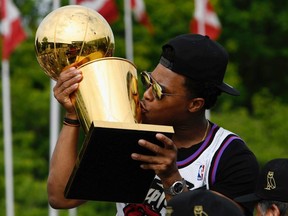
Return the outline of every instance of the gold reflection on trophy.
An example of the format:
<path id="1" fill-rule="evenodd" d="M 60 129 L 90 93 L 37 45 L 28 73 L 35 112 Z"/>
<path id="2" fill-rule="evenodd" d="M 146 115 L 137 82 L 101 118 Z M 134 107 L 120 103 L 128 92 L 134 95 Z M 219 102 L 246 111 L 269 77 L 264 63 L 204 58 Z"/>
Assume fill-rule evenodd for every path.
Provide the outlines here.
<path id="1" fill-rule="evenodd" d="M 40 65 L 49 76 L 55 80 L 56 80 L 62 70 L 68 66 L 78 66 L 91 60 L 99 58 L 112 56 L 114 51 L 114 35 L 107 21 L 98 13 L 94 10 L 78 5 L 71 5 L 59 8 L 53 11 L 44 18 L 37 30 L 35 40 L 35 50 L 38 61 Z"/>
<path id="2" fill-rule="evenodd" d="M 88 130 L 92 120 L 101 121 L 117 122 L 126 123 L 137 123 L 141 122 L 141 114 L 138 90 L 137 81 L 137 71 L 135 67 L 132 63 L 125 59 L 114 57 L 105 57 L 107 58 L 102 58 L 91 61 L 79 67 L 80 71 L 84 71 L 83 79 L 75 96 L 76 105 L 76 110 L 79 115 L 82 116 L 81 121 L 81 125 Z"/>
<path id="3" fill-rule="evenodd" d="M 112 58 L 115 46 L 113 33 L 107 21 L 96 11 L 86 7 L 78 5 L 70 5 L 56 9 L 46 16 L 40 24 L 37 30 L 35 38 L 35 51 L 38 62 L 48 76 L 55 80 L 57 80 L 61 72 L 67 68 L 74 66 L 79 68 L 83 74 L 83 79 L 80 84 L 79 88 L 71 98 L 85 133 L 87 133 L 93 120 L 101 121 L 124 122 L 137 123 L 141 122 L 141 118 L 137 80 L 137 72 L 135 67 L 132 63 L 125 59 L 113 57 Z"/>

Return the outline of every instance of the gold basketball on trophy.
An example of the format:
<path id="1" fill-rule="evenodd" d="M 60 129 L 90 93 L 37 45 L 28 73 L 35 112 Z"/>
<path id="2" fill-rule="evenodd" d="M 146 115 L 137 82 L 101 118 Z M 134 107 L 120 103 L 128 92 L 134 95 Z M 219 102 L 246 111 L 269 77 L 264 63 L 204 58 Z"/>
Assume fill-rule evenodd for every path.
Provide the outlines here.
<path id="1" fill-rule="evenodd" d="M 35 50 L 37 59 L 40 65 L 44 70 L 47 75 L 56 80 L 60 73 L 63 69 L 72 65 L 79 66 L 94 59 L 112 56 L 114 51 L 115 44 L 114 43 L 114 36 L 110 26 L 104 18 L 96 11 L 87 7 L 76 5 L 70 5 L 68 6 L 64 6 L 57 9 L 48 14 L 41 22 L 37 30 L 35 38 Z"/>

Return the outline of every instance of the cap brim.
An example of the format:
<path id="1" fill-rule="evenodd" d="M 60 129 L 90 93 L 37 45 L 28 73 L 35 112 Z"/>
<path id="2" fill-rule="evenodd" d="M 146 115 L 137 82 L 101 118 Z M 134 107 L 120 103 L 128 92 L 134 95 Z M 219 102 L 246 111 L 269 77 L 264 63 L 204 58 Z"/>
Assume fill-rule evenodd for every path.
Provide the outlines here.
<path id="1" fill-rule="evenodd" d="M 259 197 L 254 193 L 251 194 L 249 194 L 241 196 L 234 198 L 234 202 L 235 201 L 239 203 L 254 202 L 260 201 L 262 199 Z"/>
<path id="2" fill-rule="evenodd" d="M 240 94 L 240 92 L 231 86 L 223 82 L 222 84 L 217 86 L 220 90 L 231 95 L 235 96 L 239 96 Z"/>

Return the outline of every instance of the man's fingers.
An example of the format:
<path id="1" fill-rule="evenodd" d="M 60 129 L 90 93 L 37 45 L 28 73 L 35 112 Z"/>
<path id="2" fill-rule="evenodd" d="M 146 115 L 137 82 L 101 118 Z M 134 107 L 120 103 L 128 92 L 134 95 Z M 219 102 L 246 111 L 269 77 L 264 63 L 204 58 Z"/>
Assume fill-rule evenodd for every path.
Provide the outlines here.
<path id="1" fill-rule="evenodd" d="M 172 149 L 176 148 L 176 147 L 171 139 L 163 134 L 159 133 L 157 133 L 156 136 L 157 139 L 163 143 L 165 148 L 168 149 Z"/>

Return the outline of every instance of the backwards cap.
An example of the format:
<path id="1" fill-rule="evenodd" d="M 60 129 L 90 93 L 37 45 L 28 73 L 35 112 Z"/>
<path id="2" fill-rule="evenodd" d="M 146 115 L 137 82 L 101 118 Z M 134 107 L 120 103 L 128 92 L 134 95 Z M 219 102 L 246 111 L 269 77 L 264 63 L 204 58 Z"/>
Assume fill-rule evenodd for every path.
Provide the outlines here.
<path id="1" fill-rule="evenodd" d="M 193 80 L 200 81 L 215 86 L 222 91 L 235 96 L 239 95 L 239 93 L 236 89 L 229 85 L 223 82 L 224 77 L 226 69 L 228 62 L 228 55 L 224 48 L 219 44 L 208 37 L 196 34 L 184 34 L 174 38 L 162 47 L 162 54 L 160 60 L 160 64 L 175 72 L 190 78 Z"/>

